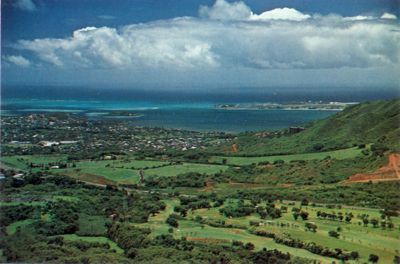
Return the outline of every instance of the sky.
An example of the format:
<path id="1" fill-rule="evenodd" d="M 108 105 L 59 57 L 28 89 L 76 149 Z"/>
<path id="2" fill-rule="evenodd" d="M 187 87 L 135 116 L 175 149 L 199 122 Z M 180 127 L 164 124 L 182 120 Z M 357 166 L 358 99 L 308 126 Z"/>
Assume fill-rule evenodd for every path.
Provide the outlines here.
<path id="1" fill-rule="evenodd" d="M 272 89 L 286 89 L 314 91 L 337 90 L 343 91 L 389 89 L 400 90 L 400 53 L 399 0 L 245 0 L 241 1 L 223 0 L 114 0 L 3 0 L 1 8 L 2 36 L 1 46 L 2 86 L 43 86 L 50 85 L 70 87 L 83 86 L 105 89 L 123 88 L 132 89 L 173 90 L 219 92 L 235 90 L 240 91 L 264 91 Z"/>

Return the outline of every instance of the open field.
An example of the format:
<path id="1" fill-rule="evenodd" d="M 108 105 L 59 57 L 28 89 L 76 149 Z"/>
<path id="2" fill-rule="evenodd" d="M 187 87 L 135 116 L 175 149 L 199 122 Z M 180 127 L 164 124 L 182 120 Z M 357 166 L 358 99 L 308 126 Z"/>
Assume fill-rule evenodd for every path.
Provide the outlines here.
<path id="1" fill-rule="evenodd" d="M 22 170 L 27 170 L 29 169 L 29 165 L 30 163 L 41 164 L 47 164 L 51 162 L 66 162 L 67 160 L 67 156 L 65 155 L 19 155 L 15 156 L 2 156 L 0 159 L 1 163 L 5 164 L 7 166 Z"/>
<path id="2" fill-rule="evenodd" d="M 313 242 L 324 247 L 333 248 L 338 248 L 348 251 L 357 251 L 360 255 L 360 259 L 354 263 L 366 262 L 370 253 L 378 254 L 382 263 L 391 263 L 400 243 L 400 217 L 392 217 L 392 221 L 395 227 L 383 229 L 379 227 L 365 226 L 361 224 L 361 215 L 369 215 L 370 219 L 380 219 L 379 210 L 367 208 L 354 207 L 328 208 L 324 205 L 313 206 L 301 206 L 299 202 L 282 201 L 274 204 L 278 208 L 285 205 L 288 209 L 287 213 L 283 213 L 281 218 L 261 220 L 258 214 L 253 214 L 249 216 L 229 218 L 219 213 L 220 208 L 200 209 L 189 212 L 183 220 L 179 220 L 179 227 L 174 230 L 174 238 L 185 237 L 189 240 L 207 243 L 229 244 L 234 240 L 253 243 L 258 250 L 264 247 L 271 249 L 277 249 L 283 252 L 288 252 L 295 256 L 318 260 L 324 263 L 332 263 L 335 259 L 314 254 L 304 249 L 293 248 L 282 244 L 278 244 L 272 239 L 251 234 L 248 230 L 263 230 L 283 237 L 290 233 L 290 237 L 305 242 Z M 155 216 L 150 218 L 148 223 L 137 225 L 151 228 L 153 236 L 167 234 L 170 227 L 164 222 L 173 211 L 173 207 L 179 205 L 179 200 L 166 200 L 167 208 Z M 317 217 L 317 211 L 322 211 L 344 215 L 351 212 L 354 216 L 351 223 L 337 220 L 328 220 Z M 196 216 L 200 216 L 204 219 L 225 221 L 225 225 L 232 225 L 232 228 L 222 227 L 214 227 L 194 221 Z M 291 210 L 295 206 L 309 213 L 308 220 L 294 220 Z M 318 227 L 316 232 L 306 231 L 305 222 L 315 223 Z M 264 222 L 262 226 L 255 227 L 248 224 L 251 220 Z M 340 237 L 336 238 L 329 236 L 328 232 L 339 230 Z M 226 201 L 224 206 L 235 205 L 237 200 L 231 199 Z M 260 206 L 266 206 L 263 202 Z"/>
<path id="3" fill-rule="evenodd" d="M 177 164 L 164 161 L 150 160 L 136 160 L 131 158 L 123 160 L 106 160 L 92 161 L 86 160 L 69 163 L 67 168 L 57 169 L 49 169 L 50 172 L 66 175 L 89 182 L 93 182 L 101 184 L 115 184 L 119 183 L 132 184 L 139 182 L 139 170 L 143 169 L 145 173 L 145 177 L 154 176 L 164 176 L 168 177 L 186 173 L 194 172 L 203 174 L 212 174 L 226 170 L 229 166 L 208 164 L 188 163 L 183 163 Z M 29 170 L 29 164 L 32 163 L 46 166 L 51 162 L 67 162 L 65 155 L 54 156 L 46 155 L 27 155 L 25 156 L 10 156 L 2 157 L 1 162 L 7 166 L 22 170 Z M 43 170 L 40 168 L 34 168 L 33 171 L 38 171 Z"/>
<path id="4" fill-rule="evenodd" d="M 25 220 L 17 221 L 7 226 L 6 229 L 7 234 L 12 235 L 10 234 L 14 234 L 17 230 L 17 229 L 28 225 L 33 223 L 33 220 L 31 219 L 27 219 Z"/>
<path id="5" fill-rule="evenodd" d="M 188 163 L 185 163 L 181 164 L 152 169 L 145 170 L 145 175 L 154 176 L 173 176 L 177 175 L 191 172 L 195 172 L 203 174 L 212 174 L 226 170 L 228 166 L 219 165 Z"/>
<path id="6" fill-rule="evenodd" d="M 223 159 L 226 159 L 226 164 L 233 165 L 249 165 L 253 163 L 265 162 L 267 161 L 272 163 L 277 160 L 282 160 L 286 162 L 297 160 L 318 160 L 323 159 L 329 156 L 334 159 L 340 159 L 338 160 L 344 159 L 353 158 L 361 154 L 362 149 L 360 149 L 357 147 L 350 148 L 332 151 L 323 152 L 307 153 L 301 154 L 283 155 L 267 156 L 251 157 L 217 156 L 213 156 L 210 160 L 210 162 L 222 163 Z"/>
<path id="7" fill-rule="evenodd" d="M 81 164 L 77 163 L 77 167 L 68 169 L 55 169 L 54 172 L 67 175 L 83 181 L 93 182 L 101 184 L 114 184 L 118 183 L 131 184 L 138 183 L 140 178 L 139 174 L 139 170 L 116 167 L 105 167 L 104 163 L 94 162 L 85 162 L 85 164 Z M 226 170 L 229 166 L 200 164 L 192 163 L 185 163 L 181 164 L 171 165 L 148 169 L 144 169 L 145 178 L 150 176 L 157 177 L 167 177 L 192 172 L 211 174 Z M 105 180 L 97 181 L 96 176 L 104 178 Z"/>

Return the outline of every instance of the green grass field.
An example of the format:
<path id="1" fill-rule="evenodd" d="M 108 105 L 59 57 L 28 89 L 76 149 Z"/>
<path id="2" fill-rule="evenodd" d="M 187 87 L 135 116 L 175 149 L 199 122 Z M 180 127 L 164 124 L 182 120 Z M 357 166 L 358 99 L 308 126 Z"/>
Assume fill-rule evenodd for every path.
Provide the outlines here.
<path id="1" fill-rule="evenodd" d="M 168 164 L 168 162 L 161 161 L 145 160 L 138 160 L 130 159 L 128 160 L 112 160 L 90 161 L 83 161 L 77 162 L 75 163 L 77 168 L 96 168 L 109 166 L 110 167 L 125 169 L 132 169 L 130 168 L 139 169 L 157 167 L 163 165 Z"/>
<path id="2" fill-rule="evenodd" d="M 24 155 L 20 156 L 4 156 L 0 158 L 1 163 L 2 163 L 7 166 L 22 170 L 27 170 L 29 169 L 29 165 L 30 163 L 41 164 L 47 164 L 50 162 L 66 162 L 67 160 L 67 156 L 65 155 Z"/>
<path id="3" fill-rule="evenodd" d="M 111 162 L 99 161 L 94 161 L 92 162 L 87 161 L 76 163 L 76 168 L 60 169 L 53 169 L 51 171 L 63 174 L 64 173 L 75 176 L 78 180 L 80 176 L 86 174 L 101 176 L 116 183 L 134 184 L 139 182 L 139 170 L 135 169 L 122 168 L 121 166 L 106 166 Z M 154 176 L 165 177 L 174 176 L 185 173 L 192 172 L 211 174 L 226 170 L 229 166 L 200 164 L 192 163 L 187 163 L 158 167 L 166 162 L 150 161 L 138 161 L 134 160 L 129 162 L 130 166 L 134 165 L 137 169 L 137 162 L 143 166 L 149 167 L 150 164 L 157 168 L 144 169 L 145 177 Z M 126 164 L 124 163 L 118 162 L 117 164 Z"/>
<path id="4" fill-rule="evenodd" d="M 375 209 L 344 206 L 340 209 L 329 209 L 323 206 L 319 207 L 304 206 L 301 208 L 309 213 L 309 219 L 304 221 L 299 219 L 294 221 L 291 211 L 292 206 L 301 207 L 298 202 L 291 206 L 287 200 L 281 203 L 275 203 L 278 208 L 283 205 L 288 206 L 288 213 L 283 213 L 282 217 L 274 220 L 261 220 L 259 216 L 255 214 L 246 217 L 228 218 L 219 213 L 219 208 L 201 209 L 189 212 L 185 219 L 179 221 L 179 227 L 175 229 L 173 234 L 176 238 L 185 237 L 190 240 L 208 243 L 230 244 L 232 240 L 236 240 L 253 243 L 258 250 L 264 247 L 271 249 L 277 249 L 283 252 L 288 252 L 295 256 L 318 260 L 324 263 L 331 263 L 338 260 L 317 255 L 303 249 L 292 248 L 284 245 L 275 243 L 273 239 L 254 235 L 247 230 L 253 228 L 264 230 L 282 236 L 289 232 L 291 237 L 306 242 L 314 242 L 319 245 L 333 249 L 338 248 L 350 251 L 359 251 L 360 257 L 357 263 L 367 262 L 369 254 L 378 254 L 381 263 L 391 263 L 400 243 L 400 217 L 391 217 L 395 227 L 390 230 L 379 227 L 375 228 L 370 225 L 366 227 L 358 224 L 361 220 L 356 217 L 363 214 L 368 214 L 370 218 L 380 219 L 380 212 Z M 180 203 L 176 200 L 166 200 L 167 208 L 156 216 L 150 218 L 148 223 L 137 225 L 144 227 L 150 227 L 153 236 L 167 234 L 170 227 L 165 222 L 166 218 L 173 212 L 173 207 Z M 350 223 L 338 221 L 319 219 L 316 214 L 317 210 L 339 213 L 353 212 L 354 217 Z M 193 221 L 197 215 L 207 219 L 223 220 L 227 223 L 241 228 L 219 228 L 201 224 Z M 318 227 L 316 232 L 306 231 L 304 226 L 306 222 L 314 222 Z M 336 230 L 339 226 L 341 229 L 339 238 L 329 237 L 328 231 Z M 249 227 L 250 220 L 264 221 L 265 225 L 258 227 Z M 227 200 L 224 205 L 235 204 L 235 200 Z"/>
<path id="5" fill-rule="evenodd" d="M 352 147 L 354 148 L 350 148 L 332 151 L 325 152 L 307 153 L 302 154 L 282 155 L 269 156 L 249 157 L 239 157 L 217 156 L 213 156 L 210 160 L 210 162 L 222 163 L 222 160 L 225 159 L 227 160 L 227 164 L 232 165 L 249 165 L 253 163 L 266 162 L 264 161 L 273 162 L 277 160 L 282 160 L 288 162 L 295 160 L 310 160 L 323 159 L 328 156 L 335 159 L 344 159 L 353 158 L 361 154 L 362 149 L 356 147 Z"/>
<path id="6" fill-rule="evenodd" d="M 33 221 L 32 219 L 29 219 L 25 220 L 17 221 L 11 224 L 6 227 L 6 231 L 8 235 L 14 234 L 17 230 L 19 228 L 23 227 L 32 223 L 33 223 Z"/>
<path id="7" fill-rule="evenodd" d="M 222 171 L 226 170 L 229 166 L 217 165 L 200 164 L 192 163 L 183 163 L 183 164 L 167 166 L 158 168 L 145 170 L 145 175 L 150 176 L 173 176 L 186 173 L 193 172 L 208 174 L 213 174 Z"/>

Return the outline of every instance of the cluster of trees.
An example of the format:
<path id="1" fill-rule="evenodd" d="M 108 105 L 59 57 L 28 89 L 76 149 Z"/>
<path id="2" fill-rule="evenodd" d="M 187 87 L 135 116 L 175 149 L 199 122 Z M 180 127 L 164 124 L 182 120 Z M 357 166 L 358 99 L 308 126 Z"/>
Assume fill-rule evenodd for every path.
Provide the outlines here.
<path id="1" fill-rule="evenodd" d="M 299 217 L 300 216 L 302 220 L 308 220 L 309 213 L 306 211 L 299 209 L 301 208 L 293 207 L 292 210 L 292 214 L 294 219 L 297 220 Z"/>
<path id="2" fill-rule="evenodd" d="M 150 188 L 152 187 L 156 188 L 181 187 L 185 187 L 200 188 L 205 186 L 206 182 L 208 176 L 203 174 L 192 172 L 194 173 L 188 173 L 170 177 L 154 177 L 145 179 L 145 186 Z"/>
<path id="3" fill-rule="evenodd" d="M 6 226 L 14 222 L 28 219 L 33 217 L 34 214 L 37 209 L 37 206 L 26 205 L 20 204 L 22 205 L 12 206 L 1 206 L 0 209 L 0 223 L 2 226 Z"/>
<path id="4" fill-rule="evenodd" d="M 126 263 L 130 260 L 120 254 L 117 254 L 114 249 L 110 249 L 109 243 L 91 242 L 86 242 L 81 240 L 69 241 L 60 236 L 48 237 L 41 235 L 37 235 L 33 229 L 26 229 L 22 231 L 17 230 L 16 234 L 0 237 L 0 241 L 3 255 L 5 258 L 4 262 L 13 263 L 42 263 L 46 262 L 57 263 Z"/>
<path id="5" fill-rule="evenodd" d="M 287 246 L 297 248 L 304 249 L 315 254 L 327 257 L 335 258 L 344 261 L 350 260 L 354 260 L 359 258 L 359 253 L 356 251 L 346 252 L 341 249 L 337 248 L 333 250 L 316 244 L 312 242 L 308 243 L 302 242 L 302 241 L 290 238 L 284 238 L 275 236 L 274 241 L 277 243 L 283 244 Z"/>
<path id="6" fill-rule="evenodd" d="M 390 221 L 391 220 L 387 221 L 384 219 L 383 218 L 380 222 L 379 220 L 374 218 L 370 219 L 366 216 L 362 217 L 362 222 L 365 227 L 367 227 L 369 223 L 375 228 L 376 228 L 380 225 L 384 230 L 386 227 L 390 229 L 394 228 L 394 223 Z"/>
<path id="7" fill-rule="evenodd" d="M 254 244 L 250 243 L 244 243 L 240 241 L 233 241 L 230 246 L 222 246 L 210 244 L 198 243 L 187 241 L 185 237 L 178 239 L 174 239 L 172 235 L 161 235 L 151 239 L 149 235 L 151 230 L 147 229 L 137 228 L 127 223 L 113 223 L 109 230 L 109 237 L 125 250 L 125 256 L 131 259 L 136 263 L 163 262 L 180 262 L 189 260 L 194 262 L 221 263 L 275 263 L 279 264 L 288 263 L 292 259 L 290 254 L 285 254 L 276 250 L 270 250 L 264 249 L 254 253 Z M 295 263 L 304 263 L 300 261 Z"/>
<path id="8" fill-rule="evenodd" d="M 250 229 L 249 232 L 255 235 L 265 237 L 271 238 L 275 238 L 276 235 L 273 233 L 263 230 Z"/>
<path id="9" fill-rule="evenodd" d="M 268 203 L 266 207 L 264 207 L 260 206 L 256 207 L 256 212 L 259 214 L 262 219 L 265 219 L 269 217 L 273 219 L 279 218 L 282 216 L 282 212 L 281 209 L 276 208 L 274 204 L 272 203 Z"/>
<path id="10" fill-rule="evenodd" d="M 230 205 L 226 206 L 220 209 L 219 212 L 227 217 L 239 217 L 246 216 L 250 215 L 256 211 L 252 205 L 246 205 L 243 200 L 239 200 L 236 206 Z"/>
<path id="11" fill-rule="evenodd" d="M 344 216 L 342 212 L 338 212 L 336 215 L 336 212 L 328 213 L 321 211 L 317 211 L 317 217 L 320 218 L 332 220 L 337 220 L 341 221 L 345 220 L 346 223 L 350 223 L 352 219 L 354 216 L 351 212 L 349 213 L 346 212 Z"/>
<path id="12" fill-rule="evenodd" d="M 125 250 L 126 256 L 131 257 L 135 255 L 134 249 L 144 247 L 150 244 L 150 240 L 148 236 L 151 232 L 151 230 L 146 228 L 139 228 L 135 227 L 130 224 L 125 222 L 120 223 L 115 221 L 108 229 L 108 237 L 116 243 L 118 244 L 118 246 Z"/>
<path id="13" fill-rule="evenodd" d="M 177 228 L 178 228 L 179 224 L 178 220 L 182 219 L 183 218 L 176 214 L 170 214 L 166 220 L 165 222 L 172 227 Z"/>
<path id="14" fill-rule="evenodd" d="M 317 225 L 316 224 L 311 222 L 307 222 L 306 224 L 305 222 L 305 226 L 306 230 L 313 231 L 311 232 L 316 232 L 317 228 Z"/>
<path id="15" fill-rule="evenodd" d="M 51 215 L 50 219 L 46 219 L 42 220 L 41 218 L 35 220 L 34 226 L 39 234 L 43 234 L 49 236 L 75 233 L 79 228 L 79 222 L 78 224 L 79 217 L 78 210 L 76 205 L 77 204 L 65 201 L 59 202 L 55 202 L 49 201 L 42 212 Z"/>
<path id="16" fill-rule="evenodd" d="M 336 238 L 339 238 L 340 234 L 336 231 L 334 230 L 332 230 L 328 232 L 329 236 Z"/>
<path id="17" fill-rule="evenodd" d="M 211 202 L 216 200 L 216 196 L 211 197 L 206 195 L 200 195 L 198 196 L 191 197 L 187 196 L 181 196 L 179 197 L 180 201 L 180 205 L 185 207 L 188 209 L 194 210 L 204 208 L 211 208 Z"/>

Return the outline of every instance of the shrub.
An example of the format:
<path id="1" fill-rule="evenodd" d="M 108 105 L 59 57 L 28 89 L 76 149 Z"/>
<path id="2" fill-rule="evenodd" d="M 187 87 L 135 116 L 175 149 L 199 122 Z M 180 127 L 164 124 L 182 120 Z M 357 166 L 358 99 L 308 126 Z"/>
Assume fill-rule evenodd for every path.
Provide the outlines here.
<path id="1" fill-rule="evenodd" d="M 324 147 L 325 146 L 321 143 L 317 143 L 313 145 L 313 150 L 318 151 L 322 150 Z"/>
<path id="2" fill-rule="evenodd" d="M 370 254 L 369 257 L 369 261 L 373 263 L 377 263 L 379 259 L 379 257 L 378 256 L 374 254 Z"/>
<path id="3" fill-rule="evenodd" d="M 178 218 L 177 215 L 173 214 L 172 214 L 166 219 L 166 223 L 175 228 L 178 228 L 179 224 L 177 218 Z"/>
<path id="4" fill-rule="evenodd" d="M 338 232 L 331 230 L 333 231 L 330 231 L 328 232 L 329 236 L 336 238 L 339 238 L 340 234 Z"/>

